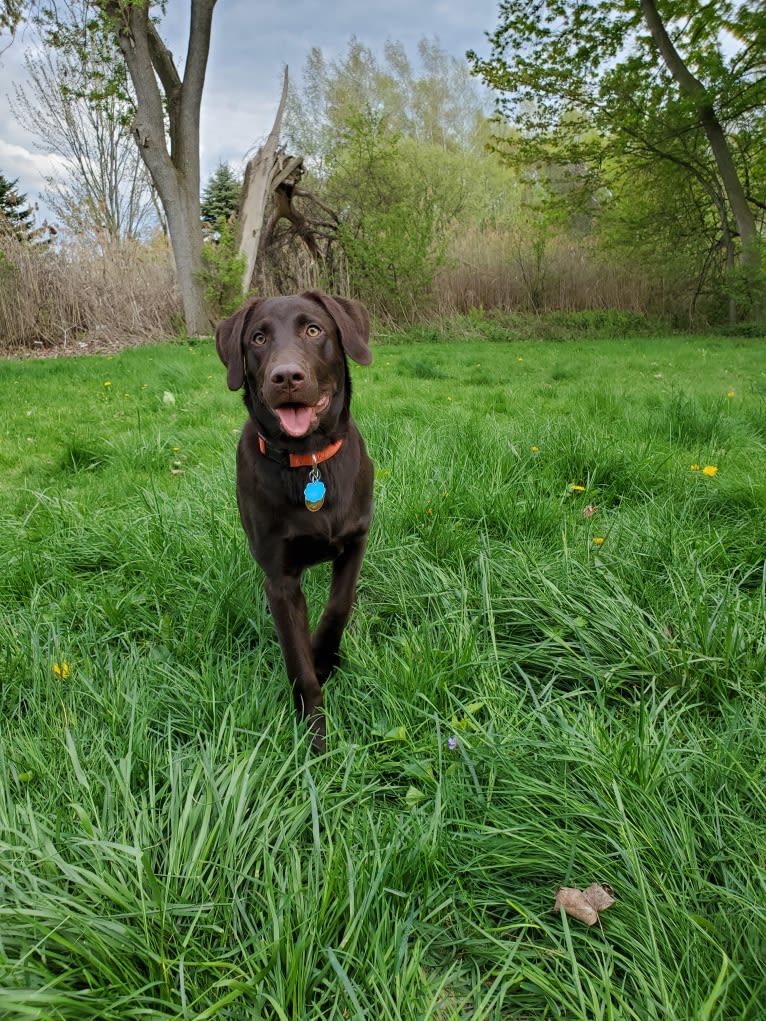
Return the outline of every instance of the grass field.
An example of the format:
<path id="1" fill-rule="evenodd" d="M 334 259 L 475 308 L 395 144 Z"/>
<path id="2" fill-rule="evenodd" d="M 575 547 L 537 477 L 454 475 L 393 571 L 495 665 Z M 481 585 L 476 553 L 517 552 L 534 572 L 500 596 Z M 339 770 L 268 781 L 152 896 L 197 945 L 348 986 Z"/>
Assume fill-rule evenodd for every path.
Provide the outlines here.
<path id="1" fill-rule="evenodd" d="M 327 685 L 328 752 L 314 757 L 293 720 L 289 691 L 255 566 L 249 558 L 234 502 L 233 456 L 244 414 L 209 341 L 134 349 L 114 357 L 0 364 L 0 1015 L 4 1019 L 263 1019 L 698 1021 L 763 1019 L 766 989 L 766 341 L 698 338 L 566 343 L 444 343 L 378 346 L 372 368 L 355 370 L 355 411 L 376 465 L 376 516 L 341 672 Z M 617 901 L 591 929 L 553 909 L 556 889 L 610 885 Z M 310 604 L 319 608 L 328 574 L 319 568 L 306 581 Z"/>

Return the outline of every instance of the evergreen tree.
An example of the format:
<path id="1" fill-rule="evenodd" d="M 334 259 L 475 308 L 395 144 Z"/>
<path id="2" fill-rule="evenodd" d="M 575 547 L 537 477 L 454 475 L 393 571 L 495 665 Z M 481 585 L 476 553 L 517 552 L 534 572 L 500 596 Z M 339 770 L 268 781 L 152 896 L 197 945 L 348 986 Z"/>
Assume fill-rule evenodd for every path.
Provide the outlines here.
<path id="1" fill-rule="evenodd" d="M 33 212 L 27 204 L 27 197 L 16 190 L 18 179 L 10 181 L 0 172 L 0 232 L 13 235 L 22 240 L 30 240 L 33 230 Z"/>
<path id="2" fill-rule="evenodd" d="M 238 212 L 242 182 L 227 164 L 221 163 L 210 178 L 203 192 L 201 207 L 201 218 L 204 223 L 216 226 L 222 217 L 225 221 Z"/>

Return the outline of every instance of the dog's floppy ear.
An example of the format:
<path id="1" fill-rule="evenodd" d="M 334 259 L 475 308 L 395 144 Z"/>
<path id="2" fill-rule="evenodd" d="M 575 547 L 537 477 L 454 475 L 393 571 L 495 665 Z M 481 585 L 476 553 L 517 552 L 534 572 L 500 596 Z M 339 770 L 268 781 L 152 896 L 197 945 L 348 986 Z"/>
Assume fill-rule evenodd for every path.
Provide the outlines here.
<path id="1" fill-rule="evenodd" d="M 366 308 L 359 302 L 349 299 L 330 296 L 318 291 L 304 292 L 303 297 L 309 298 L 319 303 L 333 319 L 337 327 L 342 346 L 347 355 L 359 364 L 368 365 L 372 362 L 372 354 L 369 347 L 369 318 Z"/>
<path id="2" fill-rule="evenodd" d="M 227 383 L 230 390 L 238 390 L 244 385 L 244 363 L 243 340 L 246 328 L 252 313 L 262 299 L 255 299 L 247 304 L 235 314 L 218 325 L 215 336 L 216 344 L 216 349 L 221 360 L 227 366 Z"/>

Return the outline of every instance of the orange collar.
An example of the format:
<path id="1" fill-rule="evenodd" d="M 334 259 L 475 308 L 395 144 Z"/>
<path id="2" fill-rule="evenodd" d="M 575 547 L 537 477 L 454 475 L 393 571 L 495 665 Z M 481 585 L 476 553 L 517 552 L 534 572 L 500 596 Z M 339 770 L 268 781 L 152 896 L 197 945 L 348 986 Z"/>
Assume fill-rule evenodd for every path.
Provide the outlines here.
<path id="1" fill-rule="evenodd" d="M 343 438 L 314 453 L 302 454 L 295 454 L 270 445 L 261 434 L 258 434 L 259 450 L 265 456 L 281 464 L 292 468 L 301 467 L 310 467 L 327 460 L 336 454 L 343 445 Z"/>

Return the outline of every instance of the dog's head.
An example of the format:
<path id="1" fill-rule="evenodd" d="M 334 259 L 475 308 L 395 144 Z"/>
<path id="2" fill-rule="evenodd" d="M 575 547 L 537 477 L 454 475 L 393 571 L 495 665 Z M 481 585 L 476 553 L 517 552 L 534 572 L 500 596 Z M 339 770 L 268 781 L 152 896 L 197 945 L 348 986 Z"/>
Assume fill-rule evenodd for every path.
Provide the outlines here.
<path id="1" fill-rule="evenodd" d="M 308 435 L 328 419 L 336 420 L 351 398 L 345 355 L 362 364 L 370 364 L 372 357 L 369 347 L 369 319 L 366 309 L 358 302 L 311 291 L 298 295 L 252 300 L 233 316 L 219 324 L 216 333 L 216 349 L 226 368 L 229 389 L 236 390 L 245 385 L 248 409 L 265 429 L 295 438 Z"/>

